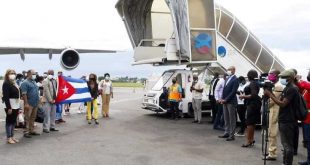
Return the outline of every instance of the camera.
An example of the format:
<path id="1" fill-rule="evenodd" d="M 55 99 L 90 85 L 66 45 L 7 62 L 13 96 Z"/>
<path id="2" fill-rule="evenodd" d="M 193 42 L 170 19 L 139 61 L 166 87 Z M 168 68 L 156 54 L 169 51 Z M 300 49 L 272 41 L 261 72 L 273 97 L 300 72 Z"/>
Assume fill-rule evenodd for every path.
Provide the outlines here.
<path id="1" fill-rule="evenodd" d="M 274 83 L 269 80 L 268 80 L 267 76 L 268 78 L 268 73 L 263 73 L 262 75 L 261 73 L 259 80 L 258 79 L 259 85 L 259 87 L 265 89 L 263 90 L 267 90 L 271 92 L 272 92 L 272 90 L 274 87 Z"/>

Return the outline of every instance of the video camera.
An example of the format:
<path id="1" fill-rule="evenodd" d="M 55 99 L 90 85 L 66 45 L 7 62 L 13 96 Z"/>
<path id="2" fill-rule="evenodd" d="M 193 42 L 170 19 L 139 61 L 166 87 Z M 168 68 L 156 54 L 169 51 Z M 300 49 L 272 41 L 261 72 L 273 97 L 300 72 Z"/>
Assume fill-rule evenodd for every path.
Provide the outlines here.
<path id="1" fill-rule="evenodd" d="M 267 90 L 271 92 L 272 92 L 272 90 L 274 87 L 274 83 L 269 80 L 268 79 L 268 73 L 265 73 L 261 74 L 258 81 L 259 83 L 260 88 L 264 88 L 262 89 Z"/>

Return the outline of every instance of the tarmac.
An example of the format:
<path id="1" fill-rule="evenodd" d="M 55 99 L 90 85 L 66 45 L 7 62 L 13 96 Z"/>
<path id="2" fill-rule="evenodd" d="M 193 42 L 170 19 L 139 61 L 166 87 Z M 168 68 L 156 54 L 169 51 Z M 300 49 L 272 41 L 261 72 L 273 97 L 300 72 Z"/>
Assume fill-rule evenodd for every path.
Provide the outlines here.
<path id="1" fill-rule="evenodd" d="M 100 125 L 93 124 L 89 125 L 85 119 L 85 114 L 77 114 L 77 104 L 73 104 L 71 110 L 71 114 L 63 117 L 67 122 L 63 124 L 58 124 L 57 127 L 60 131 L 55 133 L 42 133 L 42 124 L 37 123 L 36 131 L 43 134 L 29 139 L 22 138 L 22 130 L 15 131 L 16 137 L 20 139 L 20 143 L 12 145 L 6 143 L 5 131 L 3 119 L 5 118 L 2 106 L 0 106 L 0 134 L 0 165 L 53 165 L 57 164 L 68 165 L 86 165 L 90 164 L 97 165 L 105 164 L 114 165 L 172 165 L 174 164 L 183 165 L 263 165 L 261 147 L 261 130 L 256 130 L 255 135 L 256 145 L 252 148 L 240 148 L 245 141 L 245 137 L 236 137 L 236 141 L 228 142 L 217 137 L 223 133 L 221 131 L 213 130 L 212 125 L 208 123 L 210 117 L 204 114 L 203 118 L 204 124 L 192 124 L 192 118 L 184 118 L 178 121 L 170 120 L 165 114 L 157 114 L 153 112 L 141 109 L 141 103 L 144 92 L 142 89 L 122 88 L 115 88 L 115 98 L 111 100 L 110 118 L 99 118 Z M 300 144 L 298 156 L 294 157 L 294 165 L 299 161 L 306 160 L 306 151 Z M 268 165 L 276 165 L 281 164 L 281 145 L 279 145 L 279 153 L 278 160 L 273 162 L 267 162 Z"/>

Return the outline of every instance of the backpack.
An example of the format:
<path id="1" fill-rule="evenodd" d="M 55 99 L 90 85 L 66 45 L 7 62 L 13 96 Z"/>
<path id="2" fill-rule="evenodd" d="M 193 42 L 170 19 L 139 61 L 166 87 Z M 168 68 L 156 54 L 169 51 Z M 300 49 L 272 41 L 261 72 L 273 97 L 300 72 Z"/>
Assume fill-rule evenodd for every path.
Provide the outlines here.
<path id="1" fill-rule="evenodd" d="M 296 99 L 295 109 L 296 108 L 295 114 L 295 118 L 300 121 L 304 121 L 307 117 L 308 111 L 306 103 L 302 95 L 300 94 L 299 93 L 297 98 Z"/>

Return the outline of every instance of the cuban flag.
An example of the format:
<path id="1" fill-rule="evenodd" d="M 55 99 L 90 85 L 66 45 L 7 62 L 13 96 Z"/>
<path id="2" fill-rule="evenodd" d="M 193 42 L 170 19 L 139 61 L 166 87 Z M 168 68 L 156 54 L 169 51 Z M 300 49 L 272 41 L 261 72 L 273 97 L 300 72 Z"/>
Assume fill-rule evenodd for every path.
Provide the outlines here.
<path id="1" fill-rule="evenodd" d="M 87 102 L 91 101 L 91 96 L 88 87 L 87 82 L 83 80 L 79 79 L 71 78 L 72 77 L 59 76 L 58 79 L 58 85 L 56 101 L 57 104 L 67 104 L 72 103 Z"/>

